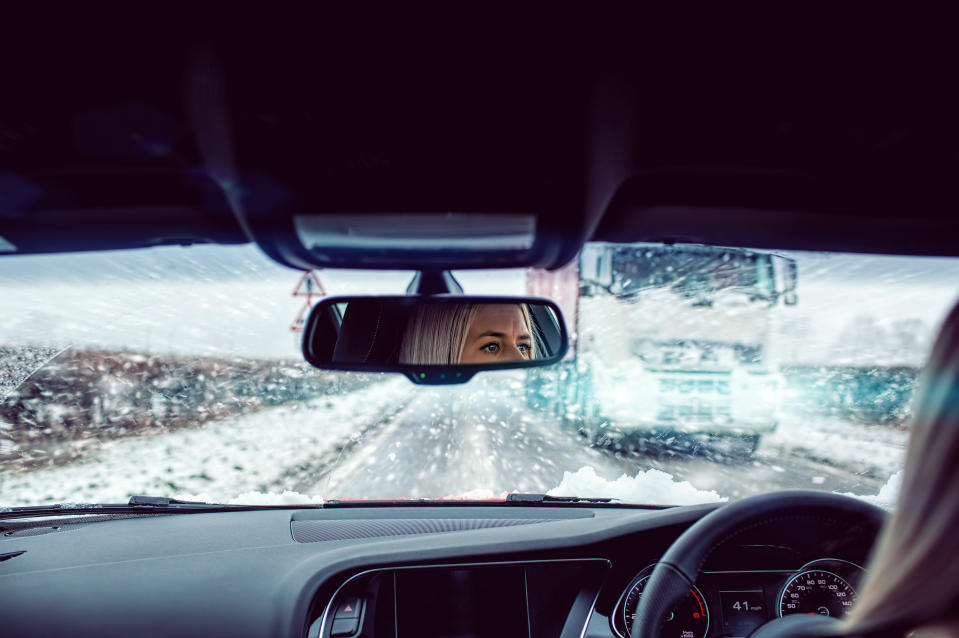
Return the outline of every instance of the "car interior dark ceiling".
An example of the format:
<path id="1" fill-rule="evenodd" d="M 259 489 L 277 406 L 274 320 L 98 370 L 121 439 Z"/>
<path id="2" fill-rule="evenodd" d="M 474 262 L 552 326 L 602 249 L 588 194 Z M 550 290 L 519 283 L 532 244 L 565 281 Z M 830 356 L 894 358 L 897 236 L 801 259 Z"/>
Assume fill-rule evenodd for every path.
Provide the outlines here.
<path id="1" fill-rule="evenodd" d="M 901 25 L 901 33 L 838 18 L 818 31 L 714 27 L 704 20 L 662 33 L 650 24 L 634 26 L 614 16 L 585 24 L 569 19 L 531 31 L 526 21 L 503 27 L 494 36 L 479 24 L 443 30 L 366 25 L 349 31 L 336 21 L 260 21 L 235 17 L 227 29 L 207 21 L 157 20 L 163 28 L 51 27 L 41 40 L 12 38 L 4 44 L 4 98 L 0 107 L 0 234 L 21 253 L 133 247 L 172 243 L 258 241 L 267 251 L 288 231 L 292 214 L 475 213 L 536 215 L 538 249 L 528 264 L 557 268 L 573 256 L 583 241 L 684 241 L 761 247 L 923 254 L 959 254 L 959 197 L 953 185 L 959 162 L 958 103 L 945 71 L 956 57 L 954 39 Z"/>

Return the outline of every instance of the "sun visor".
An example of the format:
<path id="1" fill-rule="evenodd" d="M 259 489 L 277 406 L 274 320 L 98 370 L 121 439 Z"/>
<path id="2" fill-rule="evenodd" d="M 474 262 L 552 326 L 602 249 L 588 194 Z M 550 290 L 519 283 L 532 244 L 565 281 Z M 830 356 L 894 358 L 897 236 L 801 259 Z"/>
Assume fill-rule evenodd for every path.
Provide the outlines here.
<path id="1" fill-rule="evenodd" d="M 294 215 L 294 224 L 299 240 L 308 251 L 322 254 L 331 251 L 357 248 L 396 251 L 450 251 L 469 252 L 494 250 L 513 251 L 529 251 L 534 244 L 536 220 L 533 215 L 495 215 L 453 213 L 444 215 L 428 214 L 370 215 L 359 217 L 352 215 Z"/>
<path id="2" fill-rule="evenodd" d="M 625 181 L 617 191 L 592 239 L 596 241 L 690 243 L 769 249 L 952 256 L 959 254 L 959 216 L 959 197 L 951 183 L 931 171 L 887 171 L 865 174 L 828 175 L 781 170 L 696 171 L 692 170 L 646 170 Z"/>
<path id="3" fill-rule="evenodd" d="M 547 247 L 537 237 L 537 215 L 522 213 L 450 213 L 293 214 L 290 218 L 292 232 L 272 234 L 266 237 L 256 236 L 260 245 L 270 256 L 288 265 L 299 268 L 327 267 L 421 269 L 432 267 L 450 269 L 526 266 L 541 262 Z"/>

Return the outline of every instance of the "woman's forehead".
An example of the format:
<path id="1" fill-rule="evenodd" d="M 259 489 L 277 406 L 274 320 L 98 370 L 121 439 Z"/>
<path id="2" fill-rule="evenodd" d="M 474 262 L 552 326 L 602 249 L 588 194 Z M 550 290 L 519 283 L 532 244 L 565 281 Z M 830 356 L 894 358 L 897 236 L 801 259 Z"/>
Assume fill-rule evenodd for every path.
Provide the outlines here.
<path id="1" fill-rule="evenodd" d="M 526 328 L 523 314 L 519 306 L 515 304 L 483 304 L 478 307 L 470 328 L 470 334 L 479 334 L 485 331 L 494 330 L 501 332 L 525 332 Z"/>

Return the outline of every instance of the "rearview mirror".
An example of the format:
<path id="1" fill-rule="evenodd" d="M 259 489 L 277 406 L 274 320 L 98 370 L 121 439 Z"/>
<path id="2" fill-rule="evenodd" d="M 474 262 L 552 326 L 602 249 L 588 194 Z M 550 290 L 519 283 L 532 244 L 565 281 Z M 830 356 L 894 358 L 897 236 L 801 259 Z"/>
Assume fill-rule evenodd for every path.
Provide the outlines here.
<path id="1" fill-rule="evenodd" d="M 401 372 L 419 384 L 446 384 L 467 382 L 477 371 L 545 366 L 561 360 L 568 350 L 568 336 L 559 306 L 546 299 L 503 297 L 450 296 L 337 297 L 324 299 L 311 311 L 304 330 L 303 353 L 309 364 L 321 369 L 375 372 Z"/>

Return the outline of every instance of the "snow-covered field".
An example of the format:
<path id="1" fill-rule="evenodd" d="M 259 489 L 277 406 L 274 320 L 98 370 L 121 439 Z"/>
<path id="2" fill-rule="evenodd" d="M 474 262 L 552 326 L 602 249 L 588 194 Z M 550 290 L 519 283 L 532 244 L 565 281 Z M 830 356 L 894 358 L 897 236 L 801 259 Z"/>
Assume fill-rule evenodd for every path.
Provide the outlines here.
<path id="1" fill-rule="evenodd" d="M 275 408 L 211 423 L 203 427 L 137 438 L 104 442 L 100 448 L 79 463 L 18 474 L 0 473 L 0 505 L 25 505 L 60 502 L 123 503 L 133 494 L 157 495 L 225 502 L 251 491 L 284 491 L 283 474 L 326 453 L 358 433 L 359 428 L 404 404 L 409 395 L 410 383 L 405 379 L 392 379 L 370 388 L 337 397 L 316 399 L 307 403 Z"/>

